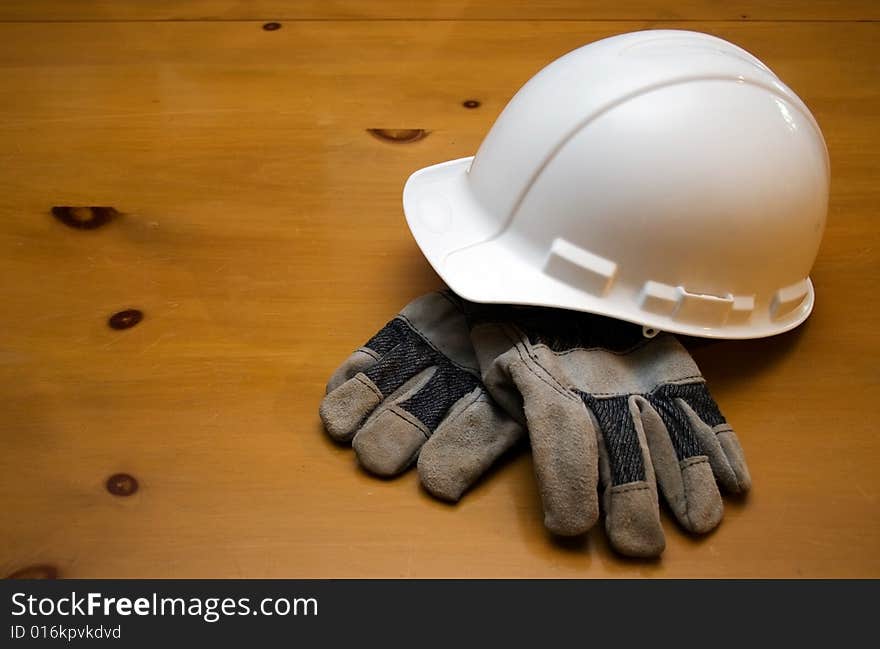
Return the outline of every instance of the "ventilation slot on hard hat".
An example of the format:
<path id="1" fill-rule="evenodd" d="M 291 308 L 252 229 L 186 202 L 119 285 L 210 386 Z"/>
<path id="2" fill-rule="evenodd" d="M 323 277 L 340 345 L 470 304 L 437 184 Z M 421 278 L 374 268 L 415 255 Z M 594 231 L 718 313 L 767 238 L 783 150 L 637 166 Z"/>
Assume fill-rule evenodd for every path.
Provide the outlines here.
<path id="1" fill-rule="evenodd" d="M 803 301 L 807 296 L 809 292 L 809 284 L 807 278 L 792 285 L 783 288 L 776 292 L 771 305 L 771 316 L 775 321 L 787 315 L 796 309 Z"/>
<path id="2" fill-rule="evenodd" d="M 556 238 L 551 245 L 551 249 L 544 265 L 544 270 L 547 274 L 578 288 L 598 296 L 604 295 L 610 287 L 617 272 L 617 264 L 581 248 L 562 238 Z"/>
<path id="3" fill-rule="evenodd" d="M 721 296 L 691 292 L 679 286 L 673 286 L 653 281 L 647 281 L 643 288 L 640 300 L 642 309 L 653 314 L 669 317 L 677 321 L 699 326 L 719 326 L 726 323 L 741 322 L 747 321 L 755 307 L 754 296 L 735 296 L 731 295 Z"/>

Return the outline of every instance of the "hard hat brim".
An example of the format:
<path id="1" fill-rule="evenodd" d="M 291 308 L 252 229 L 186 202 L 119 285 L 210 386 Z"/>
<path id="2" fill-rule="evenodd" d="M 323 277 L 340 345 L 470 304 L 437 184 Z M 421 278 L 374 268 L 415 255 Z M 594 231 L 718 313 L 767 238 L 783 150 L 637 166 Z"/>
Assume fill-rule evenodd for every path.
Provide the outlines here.
<path id="1" fill-rule="evenodd" d="M 767 337 L 788 331 L 800 325 L 811 313 L 815 300 L 813 283 L 807 278 L 807 291 L 801 303 L 782 318 L 716 326 L 700 326 L 675 320 L 674 316 L 662 316 L 640 309 L 637 288 L 628 293 L 625 288 L 617 288 L 611 295 L 597 296 L 586 292 L 541 271 L 535 261 L 527 259 L 527 254 L 510 241 L 502 241 L 500 236 L 507 225 L 486 213 L 470 191 L 467 176 L 473 156 L 426 167 L 412 174 L 406 183 L 403 194 L 403 207 L 408 225 L 423 254 L 444 282 L 458 295 L 473 302 L 554 307 L 597 314 L 636 323 L 657 330 L 699 337 L 723 339 L 749 339 Z"/>

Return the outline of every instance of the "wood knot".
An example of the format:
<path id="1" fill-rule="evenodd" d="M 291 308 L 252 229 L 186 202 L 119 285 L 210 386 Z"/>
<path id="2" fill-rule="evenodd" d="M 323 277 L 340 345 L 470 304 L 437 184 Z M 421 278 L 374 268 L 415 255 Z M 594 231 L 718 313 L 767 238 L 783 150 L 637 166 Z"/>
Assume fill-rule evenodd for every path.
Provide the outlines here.
<path id="1" fill-rule="evenodd" d="M 117 217 L 119 213 L 115 208 L 103 206 L 55 206 L 51 208 L 52 215 L 58 220 L 69 227 L 77 229 L 88 230 L 99 228 Z"/>
<path id="2" fill-rule="evenodd" d="M 380 140 L 387 142 L 400 144 L 416 142 L 425 138 L 430 133 L 424 129 L 380 129 L 372 128 L 367 130 L 370 134 Z"/>
<path id="3" fill-rule="evenodd" d="M 143 318 L 143 312 L 137 309 L 127 309 L 113 314 L 108 320 L 108 326 L 113 329 L 120 330 L 131 328 L 138 324 Z"/>
<path id="4" fill-rule="evenodd" d="M 20 569 L 8 575 L 6 579 L 44 579 L 49 580 L 54 579 L 58 579 L 58 568 L 47 564 L 38 564 L 36 565 L 28 566 Z"/>
<path id="5" fill-rule="evenodd" d="M 106 482 L 106 487 L 109 492 L 114 495 L 124 497 L 133 495 L 138 489 L 138 481 L 131 475 L 124 473 L 117 473 L 109 477 Z"/>

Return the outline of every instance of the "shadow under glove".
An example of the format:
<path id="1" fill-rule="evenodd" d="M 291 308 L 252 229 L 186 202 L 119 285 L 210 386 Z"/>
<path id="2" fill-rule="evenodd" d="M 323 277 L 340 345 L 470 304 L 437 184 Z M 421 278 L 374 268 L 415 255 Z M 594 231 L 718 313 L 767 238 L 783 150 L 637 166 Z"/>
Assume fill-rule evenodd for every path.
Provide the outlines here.
<path id="1" fill-rule="evenodd" d="M 657 484 L 679 523 L 690 532 L 705 533 L 718 526 L 724 509 L 716 481 L 730 492 L 747 492 L 751 481 L 740 444 L 714 402 L 692 357 L 670 333 L 646 339 L 641 326 L 593 315 L 548 308 L 471 305 L 472 339 L 487 390 L 499 404 L 528 428 L 547 529 L 561 535 L 578 535 L 590 529 L 599 515 L 598 485 L 602 487 L 606 529 L 611 545 L 621 554 L 643 557 L 659 556 L 666 544 L 659 517 Z"/>
<path id="2" fill-rule="evenodd" d="M 455 501 L 508 449 L 525 435 L 523 428 L 491 400 L 480 381 L 478 365 L 470 342 L 468 325 L 457 298 L 448 292 L 426 294 L 410 303 L 363 346 L 351 354 L 330 378 L 320 409 L 320 416 L 329 435 L 339 442 L 351 441 L 361 465 L 374 474 L 387 477 L 402 473 L 418 459 L 420 478 L 425 488 L 438 498 Z"/>

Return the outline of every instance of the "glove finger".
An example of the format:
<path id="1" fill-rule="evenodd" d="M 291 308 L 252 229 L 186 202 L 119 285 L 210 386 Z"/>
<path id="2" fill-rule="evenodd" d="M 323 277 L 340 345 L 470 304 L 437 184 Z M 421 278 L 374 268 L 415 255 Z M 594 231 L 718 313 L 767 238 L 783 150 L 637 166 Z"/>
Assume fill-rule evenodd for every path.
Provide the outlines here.
<path id="1" fill-rule="evenodd" d="M 363 373 L 359 373 L 326 395 L 322 401 L 319 410 L 320 417 L 328 434 L 335 440 L 341 442 L 349 441 L 363 422 L 379 405 L 385 398 L 372 382 L 367 379 Z"/>
<path id="2" fill-rule="evenodd" d="M 394 403 L 393 405 L 380 410 L 375 417 L 370 418 L 354 436 L 352 444 L 362 467 L 377 476 L 390 477 L 400 474 L 408 468 L 418 455 L 421 448 L 430 435 L 424 424 Z"/>
<path id="3" fill-rule="evenodd" d="M 388 323 L 360 348 L 351 354 L 334 372 L 328 381 L 325 393 L 328 394 L 356 375 L 372 366 L 386 354 L 408 338 L 408 326 L 397 317 Z"/>
<path id="4" fill-rule="evenodd" d="M 655 395 L 650 400 L 640 397 L 634 397 L 638 404 L 640 416 L 659 487 L 679 523 L 687 530 L 696 533 L 707 533 L 719 524 L 723 514 L 723 503 L 710 464 L 686 416 L 671 399 Z"/>
<path id="5" fill-rule="evenodd" d="M 352 353 L 333 373 L 327 383 L 325 394 L 328 394 L 359 373 L 364 371 L 375 364 L 379 360 L 372 351 L 366 348 L 361 348 Z"/>
<path id="6" fill-rule="evenodd" d="M 585 533 L 595 524 L 599 513 L 597 489 L 598 475 L 598 456 L 596 436 L 583 402 L 577 397 L 526 365 L 515 365 L 510 368 L 511 376 L 523 398 L 523 410 L 531 444 L 536 475 L 544 512 L 544 522 L 548 530 L 556 534 L 570 536 Z"/>
<path id="7" fill-rule="evenodd" d="M 475 376 L 443 360 L 435 369 L 427 382 L 422 385 L 407 386 L 403 393 L 389 400 L 390 404 L 368 419 L 354 437 L 353 445 L 362 466 L 374 474 L 387 477 L 399 474 L 410 466 L 417 457 L 422 446 L 431 436 L 457 401 L 476 387 L 479 382 Z"/>
<path id="8" fill-rule="evenodd" d="M 715 477 L 724 489 L 731 493 L 745 493 L 751 488 L 751 478 L 742 448 L 734 431 L 720 413 L 704 384 L 697 384 L 706 395 L 698 399 L 686 397 L 677 399 L 677 404 L 686 415 L 702 446 L 707 455 Z M 711 402 L 711 409 L 707 407 L 705 399 Z"/>
<path id="9" fill-rule="evenodd" d="M 623 555 L 646 558 L 659 556 L 665 548 L 665 540 L 660 521 L 656 482 L 645 437 L 636 403 L 625 396 L 619 396 L 599 399 L 588 395 L 583 395 L 597 433 L 606 532 L 613 548 Z"/>
<path id="10" fill-rule="evenodd" d="M 429 493 L 440 499 L 455 502 L 494 464 L 496 460 L 525 436 L 525 429 L 496 405 L 486 393 L 482 386 L 478 386 L 459 400 L 422 448 L 418 460 L 418 470 L 422 484 Z"/>
<path id="11" fill-rule="evenodd" d="M 364 371 L 358 373 L 325 396 L 320 406 L 319 413 L 329 435 L 338 441 L 347 441 L 351 439 L 367 418 L 384 400 L 425 369 L 440 362 L 440 357 L 421 340 L 413 337 L 390 350 L 382 359 Z"/>

